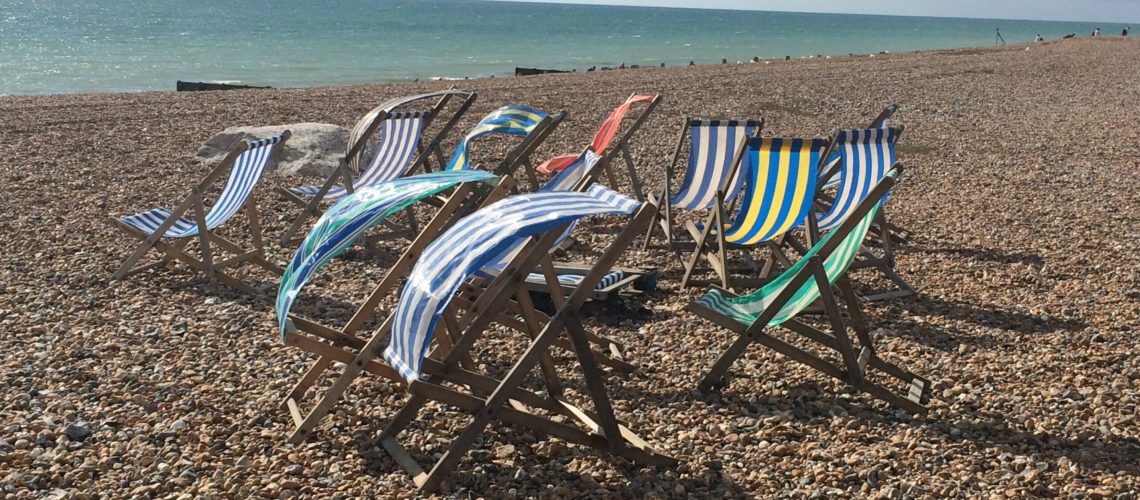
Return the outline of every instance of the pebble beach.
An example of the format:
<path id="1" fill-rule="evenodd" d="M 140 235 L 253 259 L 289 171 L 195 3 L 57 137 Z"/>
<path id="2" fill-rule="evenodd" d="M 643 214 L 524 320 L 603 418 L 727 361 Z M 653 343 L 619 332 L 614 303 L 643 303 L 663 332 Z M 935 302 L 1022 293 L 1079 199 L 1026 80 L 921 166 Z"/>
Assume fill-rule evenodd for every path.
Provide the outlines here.
<path id="1" fill-rule="evenodd" d="M 927 415 L 905 414 L 759 346 L 751 347 L 722 391 L 704 395 L 696 383 L 731 340 L 731 334 L 683 309 L 704 290 L 680 287 L 681 267 L 666 251 L 630 249 L 622 264 L 661 269 L 658 290 L 613 306 L 588 307 L 587 327 L 624 343 L 637 373 L 608 373 L 607 386 L 619 417 L 660 451 L 680 460 L 675 468 L 650 468 L 528 432 L 493 425 L 448 479 L 438 497 L 580 497 L 1135 498 L 1140 492 L 1140 372 L 1136 334 L 1140 329 L 1140 39 L 1104 38 L 927 52 L 471 80 L 341 87 L 184 93 L 82 94 L 0 98 L 0 498 L 64 497 L 79 498 L 412 498 L 419 495 L 403 470 L 381 450 L 364 445 L 409 398 L 405 389 L 376 377 L 360 377 L 306 444 L 288 444 L 292 423 L 278 405 L 314 357 L 280 343 L 272 306 L 278 284 L 273 274 L 248 266 L 239 274 L 255 291 L 242 293 L 176 266 L 113 282 L 110 275 L 137 244 L 106 219 L 179 202 L 209 168 L 192 160 L 207 138 L 229 126 L 323 122 L 347 126 L 383 100 L 457 85 L 479 97 L 458 127 L 464 131 L 490 110 L 505 104 L 524 104 L 570 116 L 536 152 L 535 159 L 581 151 L 607 114 L 631 93 L 660 94 L 664 99 L 633 140 L 631 151 L 644 183 L 660 190 L 683 116 L 765 118 L 764 136 L 826 136 L 838 128 L 862 126 L 888 104 L 900 105 L 891 122 L 906 126 L 897 150 L 905 172 L 888 205 L 891 221 L 913 235 L 897 249 L 897 269 L 920 294 L 862 307 L 882 357 L 934 381 Z M 330 264 L 307 289 L 294 311 L 329 324 L 341 325 L 404 247 L 392 240 L 371 255 L 358 246 Z M 401 439 L 427 462 L 469 421 L 463 412 L 432 405 Z M 320 180 L 268 174 L 256 192 L 264 230 L 273 242 L 300 210 L 272 191 Z M 495 330 L 474 354 L 487 370 L 505 369 L 527 343 L 521 334 Z M 617 219 L 584 223 L 570 252 L 586 259 L 613 239 Z M 269 244 L 270 259 L 284 266 L 295 248 Z M 851 275 L 861 287 L 882 285 L 872 272 Z M 567 378 L 577 373 L 571 355 L 556 355 Z M 493 141 L 477 152 L 490 158 L 506 146 Z"/>

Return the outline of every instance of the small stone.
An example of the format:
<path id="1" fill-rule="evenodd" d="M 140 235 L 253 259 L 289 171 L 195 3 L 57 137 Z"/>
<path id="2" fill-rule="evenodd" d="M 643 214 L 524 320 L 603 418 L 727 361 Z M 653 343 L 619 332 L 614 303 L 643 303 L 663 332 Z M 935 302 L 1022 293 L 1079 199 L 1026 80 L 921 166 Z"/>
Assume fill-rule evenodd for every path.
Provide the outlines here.
<path id="1" fill-rule="evenodd" d="M 296 464 L 295 465 L 291 465 L 285 468 L 286 473 L 294 476 L 298 476 L 302 475 L 304 469 L 302 465 Z"/>
<path id="2" fill-rule="evenodd" d="M 87 439 L 91 434 L 90 428 L 88 422 L 78 422 L 76 423 L 68 424 L 65 429 L 65 435 L 72 441 L 81 442 Z"/>
<path id="3" fill-rule="evenodd" d="M 510 444 L 506 444 L 498 447 L 495 451 L 495 457 L 499 459 L 505 459 L 514 457 L 516 453 L 516 450 L 514 446 Z"/>
<path id="4" fill-rule="evenodd" d="M 188 425 L 183 419 L 179 418 L 172 423 L 170 427 L 173 430 L 177 431 L 187 429 Z"/>

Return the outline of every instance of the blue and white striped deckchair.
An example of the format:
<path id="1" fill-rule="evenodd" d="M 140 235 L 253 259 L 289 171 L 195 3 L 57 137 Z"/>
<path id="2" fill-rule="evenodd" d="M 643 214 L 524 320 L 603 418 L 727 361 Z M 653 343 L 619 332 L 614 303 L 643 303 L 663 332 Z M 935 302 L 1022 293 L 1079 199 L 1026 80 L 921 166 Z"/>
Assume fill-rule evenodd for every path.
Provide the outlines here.
<path id="1" fill-rule="evenodd" d="M 691 211 L 707 209 L 715 206 L 717 190 L 724 190 L 726 200 L 735 200 L 743 183 L 743 177 L 730 174 L 733 170 L 737 155 L 748 138 L 759 135 L 765 120 L 737 120 L 733 119 L 715 120 L 686 118 L 671 162 L 665 176 L 665 185 L 659 199 L 665 200 L 665 208 L 659 215 L 658 223 L 647 232 L 644 246 L 648 248 L 653 231 L 659 226 L 664 232 L 667 241 L 666 248 L 673 249 L 672 212 L 674 208 Z M 671 188 L 673 173 L 687 137 L 690 144 L 688 162 L 679 191 L 674 195 Z"/>
<path id="2" fill-rule="evenodd" d="M 509 105 L 498 108 L 487 115 L 468 132 L 460 141 L 445 170 L 460 170 L 473 168 L 470 158 L 470 149 L 471 141 L 490 134 L 502 134 L 525 137 L 530 137 L 548 117 L 547 113 L 539 109 L 516 105 Z"/>
<path id="3" fill-rule="evenodd" d="M 285 338 L 289 310 L 304 286 L 318 270 L 350 246 L 367 231 L 385 219 L 416 202 L 437 194 L 463 183 L 486 182 L 498 178 L 490 173 L 479 171 L 446 171 L 394 179 L 358 190 L 334 205 L 323 214 L 301 244 L 282 275 L 275 305 L 281 336 Z"/>
<path id="4" fill-rule="evenodd" d="M 278 135 L 263 139 L 239 143 L 192 191 L 185 201 L 173 210 L 161 207 L 112 220 L 115 225 L 144 241 L 113 275 L 114 280 L 152 266 L 148 265 L 138 269 L 131 267 L 153 247 L 165 252 L 172 258 L 186 263 L 214 277 L 215 273 L 211 244 L 239 255 L 228 262 L 236 264 L 246 259 L 278 273 L 281 269 L 267 261 L 264 256 L 256 210 L 249 196 L 261 178 L 276 147 L 291 135 L 286 131 Z M 249 209 L 250 229 L 256 249 L 248 252 L 227 241 L 213 235 L 209 232 L 222 225 L 242 209 Z M 161 238 L 180 240 L 198 235 L 204 257 L 199 260 L 188 255 L 182 249 L 182 245 L 170 245 L 160 242 Z M 203 193 L 228 170 L 229 174 L 219 196 L 208 212 L 204 210 Z M 230 284 L 240 288 L 246 288 L 240 281 L 219 272 L 217 276 Z M 195 212 L 195 218 L 185 217 L 192 208 Z"/>
<path id="5" fill-rule="evenodd" d="M 839 180 L 838 176 L 834 175 L 839 165 L 840 159 L 840 151 L 833 149 L 830 153 L 820 169 L 819 176 L 824 182 L 821 189 L 828 190 L 834 189 L 839 184 Z M 884 108 L 880 114 L 874 119 L 870 123 L 866 128 L 890 128 L 889 119 L 897 109 L 897 105 L 892 104 Z"/>
<path id="6" fill-rule="evenodd" d="M 839 169 L 834 176 L 837 187 L 833 202 L 826 213 L 817 214 L 817 223 L 819 231 L 826 232 L 835 228 L 852 212 L 895 163 L 895 144 L 900 129 L 892 128 L 872 128 L 870 129 L 842 130 L 837 133 L 834 147 L 840 158 Z"/>
<path id="7" fill-rule="evenodd" d="M 518 242 L 532 236 L 565 226 L 582 217 L 607 214 L 631 214 L 639 207 L 640 203 L 599 185 L 593 185 L 585 192 L 545 192 L 512 196 L 476 212 L 460 221 L 430 244 L 409 276 L 395 311 L 390 343 L 384 354 L 389 364 L 409 382 L 419 379 L 421 365 L 439 321 L 461 284 Z"/>
<path id="8" fill-rule="evenodd" d="M 895 144 L 902 131 L 901 127 L 847 130 L 841 131 L 836 134 L 837 149 L 842 158 L 834 177 L 838 182 L 833 198 L 822 193 L 817 196 L 816 205 L 823 209 L 815 215 L 816 225 L 812 239 L 818 239 L 820 233 L 831 231 L 841 223 L 869 193 L 871 189 L 896 163 Z M 879 255 L 863 246 L 862 257 L 855 264 L 855 268 L 875 268 L 882 272 L 898 289 L 865 294 L 863 299 L 873 301 L 910 296 L 916 293 L 914 289 L 895 269 L 894 245 L 884 210 L 879 210 L 875 230 Z"/>
<path id="9" fill-rule="evenodd" d="M 309 218 L 319 216 L 322 211 L 320 207 L 325 200 L 336 201 L 358 189 L 407 175 L 422 165 L 425 172 L 434 152 L 442 163 L 441 142 L 455 125 L 475 100 L 477 94 L 453 89 L 391 99 L 375 107 L 358 120 L 348 139 L 344 158 L 323 184 L 287 189 L 278 187 L 278 193 L 304 208 L 279 239 L 283 245 L 291 242 Z M 465 98 L 449 119 L 424 146 L 423 135 L 451 98 L 458 95 Z M 429 99 L 437 99 L 429 109 L 418 111 L 394 111 L 398 108 Z M 400 228 L 397 233 L 416 234 L 415 219 L 408 213 L 407 228 Z M 372 155 L 365 168 L 361 170 L 362 160 L 371 149 Z"/>
<path id="10" fill-rule="evenodd" d="M 509 423 L 651 465 L 672 465 L 676 460 L 658 453 L 616 420 L 594 350 L 590 349 L 590 335 L 580 320 L 581 306 L 592 295 L 595 284 L 651 221 L 656 207 L 638 202 L 596 184 L 584 192 L 546 192 L 511 196 L 462 220 L 431 244 L 412 272 L 394 312 L 381 329 L 391 335 L 385 358 L 407 383 L 413 397 L 401 408 L 378 438 L 379 445 L 412 474 L 422 494 L 435 490 L 491 422 Z M 475 345 L 492 322 L 499 320 L 512 298 L 528 310 L 535 311 L 519 278 L 545 258 L 561 227 L 583 217 L 603 214 L 634 214 L 627 225 L 553 316 L 530 332 L 528 345 L 503 376 L 476 372 L 482 364 L 467 362 Z M 396 439 L 429 401 L 437 401 L 473 414 L 469 424 L 453 441 L 427 473 Z M 533 243 L 507 268 L 515 270 L 494 280 L 461 316 L 448 304 L 463 293 L 460 286 L 475 272 L 519 239 L 529 239 Z M 595 412 L 584 412 L 562 396 L 560 374 L 547 350 L 563 339 L 574 349 Z M 520 385 L 538 364 L 547 390 L 541 394 Z M 434 335 L 443 347 L 448 338 L 455 343 L 450 349 L 440 349 L 442 356 L 425 357 Z M 530 409 L 544 408 L 541 414 Z"/>
<path id="11" fill-rule="evenodd" d="M 417 152 L 424 129 L 428 122 L 429 113 L 425 112 L 388 113 L 379 126 L 377 146 L 371 162 L 358 178 L 351 182 L 353 190 L 357 190 L 401 177 L 406 174 Z M 321 184 L 288 189 L 291 193 L 304 197 L 316 196 L 323 189 Z M 326 200 L 335 201 L 347 196 L 350 192 L 343 186 L 333 186 L 323 195 Z"/>
<path id="12" fill-rule="evenodd" d="M 701 381 L 699 388 L 707 391 L 719 383 L 727 370 L 752 342 L 761 343 L 791 358 L 851 384 L 857 389 L 912 412 L 926 412 L 921 402 L 930 389 L 930 382 L 879 359 L 876 355 L 859 310 L 859 305 L 844 275 L 853 263 L 884 199 L 900 173 L 897 169 L 885 175 L 839 226 L 806 252 L 803 258 L 755 292 L 740 297 L 714 287 L 687 309 L 739 335 Z M 766 329 L 785 325 L 790 330 L 837 352 L 843 360 L 844 368 L 800 347 L 764 333 Z M 833 334 L 825 333 L 793 319 L 817 300 L 822 300 L 833 329 Z M 903 398 L 866 378 L 867 368 L 874 368 L 903 381 L 910 393 Z M 849 336 L 832 289 L 837 283 L 842 293 L 861 349 L 856 349 Z"/>
<path id="13" fill-rule="evenodd" d="M 752 247 L 773 241 L 804 224 L 811 208 L 816 188 L 818 162 L 825 146 L 824 140 L 792 138 L 750 138 L 741 159 L 740 174 L 745 180 L 743 198 L 731 225 L 722 223 L 727 206 L 718 202 L 705 227 L 691 224 L 690 229 L 697 241 L 697 247 L 687 265 L 683 285 L 687 285 L 701 256 L 706 257 L 720 276 L 724 288 L 729 288 L 729 275 L 726 251 L 728 247 Z M 717 245 L 711 248 L 705 245 L 710 237 L 715 237 Z"/>

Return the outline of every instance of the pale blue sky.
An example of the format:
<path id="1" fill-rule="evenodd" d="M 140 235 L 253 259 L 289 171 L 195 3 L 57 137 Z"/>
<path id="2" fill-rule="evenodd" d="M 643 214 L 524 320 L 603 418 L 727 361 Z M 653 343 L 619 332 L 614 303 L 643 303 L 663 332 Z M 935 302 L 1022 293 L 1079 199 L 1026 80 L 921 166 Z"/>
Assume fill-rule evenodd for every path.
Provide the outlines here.
<path id="1" fill-rule="evenodd" d="M 953 17 L 1074 21 L 1092 21 L 1126 23 L 1140 20 L 1140 0 L 876 0 L 872 1 L 830 0 L 524 0 L 538 2 L 704 8 L 715 9 L 741 9 L 779 11 Z"/>

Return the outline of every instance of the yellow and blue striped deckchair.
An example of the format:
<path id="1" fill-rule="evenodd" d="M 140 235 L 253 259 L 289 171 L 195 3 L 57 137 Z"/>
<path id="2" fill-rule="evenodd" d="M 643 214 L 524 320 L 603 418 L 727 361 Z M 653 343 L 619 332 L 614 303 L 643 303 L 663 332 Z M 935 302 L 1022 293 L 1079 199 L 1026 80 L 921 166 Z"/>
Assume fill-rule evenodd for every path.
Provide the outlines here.
<path id="1" fill-rule="evenodd" d="M 408 278 L 398 304 L 380 331 L 391 333 L 385 359 L 405 379 L 412 396 L 377 439 L 382 448 L 408 470 L 422 494 L 435 490 L 492 420 L 523 427 L 651 465 L 669 465 L 676 461 L 658 453 L 616 420 L 587 332 L 580 319 L 580 310 L 606 272 L 652 220 L 653 204 L 643 204 L 596 184 L 584 192 L 544 192 L 511 196 L 462 219 L 430 245 Z M 564 227 L 573 221 L 596 215 L 630 215 L 633 219 L 558 307 L 558 311 L 529 338 L 529 346 L 501 380 L 493 374 L 476 373 L 477 364 L 466 362 L 475 344 L 516 296 L 526 318 L 535 312 L 521 279 L 535 267 L 549 263 L 548 253 Z M 457 436 L 427 474 L 396 438 L 412 422 L 430 399 L 473 413 L 470 425 Z M 563 397 L 560 376 L 548 351 L 565 333 L 576 354 L 595 411 L 586 413 Z M 492 281 L 460 318 L 452 311 L 454 299 L 471 276 L 519 240 L 528 240 L 526 248 L 512 259 L 505 272 Z M 539 365 L 546 391 L 540 394 L 519 385 Z M 453 347 L 439 356 L 427 356 L 432 339 L 452 338 Z M 556 415 L 556 420 L 532 411 L 537 407 Z"/>
<path id="2" fill-rule="evenodd" d="M 665 185 L 659 197 L 665 203 L 657 222 L 645 235 L 644 248 L 649 248 L 653 233 L 659 227 L 664 233 L 667 241 L 665 248 L 674 249 L 672 218 L 674 209 L 692 211 L 712 208 L 716 203 L 716 192 L 723 191 L 725 201 L 735 200 L 743 183 L 743 176 L 732 175 L 739 155 L 748 139 L 758 135 L 763 127 L 765 120 L 707 119 L 686 118 L 671 161 L 665 175 Z M 687 137 L 690 145 L 688 161 L 678 193 L 672 194 L 672 181 L 673 173 Z"/>
<path id="3" fill-rule="evenodd" d="M 503 134 L 529 138 L 534 138 L 536 131 L 540 131 L 554 119 L 544 111 L 531 107 L 516 105 L 509 105 L 498 108 L 487 115 L 468 132 L 461 140 L 444 170 L 460 170 L 474 168 L 470 156 L 470 150 L 471 142 L 481 137 L 492 134 Z M 513 170 L 505 174 L 513 174 L 514 164 L 506 168 Z M 510 154 L 505 161 L 512 161 Z"/>
<path id="4" fill-rule="evenodd" d="M 688 285 L 701 257 L 705 257 L 720 277 L 723 287 L 730 288 L 726 252 L 727 248 L 749 248 L 774 241 L 804 224 L 811 208 L 816 188 L 818 163 L 826 144 L 822 139 L 776 138 L 750 138 L 736 168 L 743 180 L 743 197 L 731 225 L 724 224 L 725 204 L 721 194 L 717 193 L 713 212 L 704 226 L 689 223 L 690 230 L 698 244 L 686 267 L 683 285 Z M 716 238 L 716 246 L 708 245 L 710 236 Z"/>
<path id="5" fill-rule="evenodd" d="M 345 380 L 349 382 L 363 371 L 396 380 L 402 380 L 391 368 L 374 360 L 379 348 L 365 349 L 368 340 L 356 335 L 367 319 L 373 316 L 380 303 L 410 270 L 425 247 L 451 222 L 462 216 L 465 205 L 479 195 L 488 204 L 508 194 L 513 184 L 509 177 L 500 178 L 490 173 L 476 170 L 462 170 L 430 173 L 396 179 L 357 191 L 332 206 L 320 219 L 301 244 L 282 276 L 275 305 L 280 335 L 284 343 L 317 354 L 319 358 L 286 396 L 283 403 L 296 425 L 289 439 L 296 444 L 306 439 L 347 385 L 331 387 L 306 415 L 301 413 L 300 400 L 335 362 L 344 363 Z M 333 258 L 345 250 L 374 226 L 414 203 L 452 189 L 448 199 L 388 271 L 346 324 L 339 328 L 325 326 L 289 312 L 305 285 Z M 499 184 L 487 194 L 477 190 L 481 184 L 488 187 Z"/>
<path id="6" fill-rule="evenodd" d="M 752 342 L 760 343 L 790 358 L 850 384 L 857 389 L 910 412 L 923 413 L 931 386 L 929 381 L 883 360 L 877 356 L 849 282 L 844 276 L 854 261 L 884 199 L 899 175 L 896 168 L 884 176 L 839 226 L 806 252 L 804 257 L 760 289 L 744 296 L 735 296 L 724 290 L 712 288 L 698 301 L 688 305 L 689 310 L 739 335 L 716 362 L 699 384 L 699 389 L 707 391 L 720 384 L 727 371 Z M 768 330 L 781 326 L 840 355 L 843 367 L 797 345 L 771 335 Z M 829 334 L 797 321 L 795 317 L 817 300 L 822 301 L 834 332 Z M 903 382 L 909 394 L 902 396 L 868 379 L 868 368 L 873 368 Z M 850 324 L 859 341 L 858 350 L 851 340 L 833 290 L 834 285 L 839 287 L 851 319 Z"/>
<path id="7" fill-rule="evenodd" d="M 253 190 L 261 178 L 275 149 L 289 138 L 291 132 L 285 131 L 278 135 L 259 140 L 242 141 L 200 182 L 192 188 L 187 198 L 173 210 L 162 207 L 111 220 L 114 225 L 143 241 L 113 275 L 111 279 L 119 279 L 166 262 L 177 260 L 206 273 L 211 279 L 215 277 L 236 288 L 245 289 L 250 288 L 237 279 L 216 269 L 248 261 L 279 274 L 280 268 L 266 260 L 262 243 L 256 207 L 251 197 Z M 247 211 L 250 232 L 255 249 L 248 251 L 212 232 L 243 209 Z M 219 196 L 207 213 L 204 207 L 203 193 L 228 170 L 228 176 Z M 132 267 L 153 248 L 166 252 L 168 259 L 138 267 Z M 184 248 L 191 237 L 197 237 L 201 247 L 202 259 L 195 258 L 185 252 Z M 237 255 L 232 258 L 215 264 L 213 251 L 215 247 Z M 162 238 L 177 240 L 174 244 L 163 243 Z M 186 216 L 192 208 L 195 214 L 193 218 Z"/>

